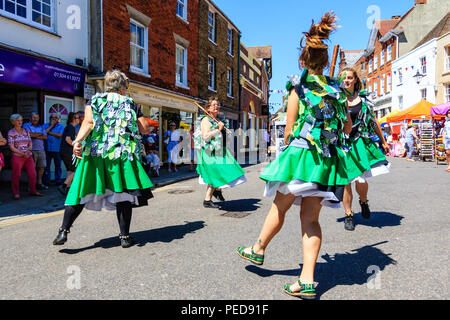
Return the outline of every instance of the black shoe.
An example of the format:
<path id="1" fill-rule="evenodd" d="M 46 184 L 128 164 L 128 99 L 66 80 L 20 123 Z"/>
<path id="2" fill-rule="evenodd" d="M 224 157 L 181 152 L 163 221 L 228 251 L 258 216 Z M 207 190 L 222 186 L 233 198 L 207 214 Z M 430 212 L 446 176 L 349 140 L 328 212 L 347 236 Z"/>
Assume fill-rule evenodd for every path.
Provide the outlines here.
<path id="1" fill-rule="evenodd" d="M 38 190 L 48 190 L 48 187 L 46 185 L 42 184 L 39 184 L 36 186 Z"/>
<path id="2" fill-rule="evenodd" d="M 364 204 L 360 199 L 359 201 L 361 208 L 361 214 L 363 218 L 368 219 L 369 219 L 371 214 L 368 203 L 368 199 Z"/>
<path id="3" fill-rule="evenodd" d="M 219 206 L 212 201 L 211 200 L 209 201 L 203 201 L 203 206 L 206 208 L 219 208 Z"/>
<path id="4" fill-rule="evenodd" d="M 132 246 L 136 243 L 134 239 L 132 237 L 128 235 L 129 236 L 119 236 L 121 243 L 122 248 L 128 248 Z"/>
<path id="5" fill-rule="evenodd" d="M 67 186 L 66 184 L 62 184 L 58 186 L 57 189 L 63 196 L 66 196 L 67 194 Z"/>
<path id="6" fill-rule="evenodd" d="M 345 230 L 352 231 L 356 230 L 355 229 L 354 219 L 353 214 L 345 216 L 344 225 Z"/>
<path id="7" fill-rule="evenodd" d="M 67 234 L 71 231 L 60 229 L 59 228 L 59 232 L 56 238 L 54 239 L 53 244 L 54 245 L 64 245 L 67 240 Z"/>
<path id="8" fill-rule="evenodd" d="M 218 190 L 214 190 L 213 195 L 215 198 L 221 201 L 225 201 L 224 197 L 223 197 L 221 189 L 220 191 Z"/>

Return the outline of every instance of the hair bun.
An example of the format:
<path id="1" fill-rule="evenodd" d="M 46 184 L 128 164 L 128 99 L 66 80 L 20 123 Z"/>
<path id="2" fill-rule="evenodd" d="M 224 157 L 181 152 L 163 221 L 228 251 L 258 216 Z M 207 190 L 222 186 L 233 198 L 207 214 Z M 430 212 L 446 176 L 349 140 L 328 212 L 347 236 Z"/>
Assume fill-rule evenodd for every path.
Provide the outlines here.
<path id="1" fill-rule="evenodd" d="M 321 20 L 319 24 L 314 24 L 314 20 L 312 21 L 312 25 L 309 32 L 304 32 L 304 38 L 306 38 L 306 45 L 312 48 L 317 49 L 325 49 L 329 47 L 321 40 L 328 39 L 332 31 L 333 31 L 337 28 L 336 21 L 337 19 L 335 13 L 332 11 L 329 12 L 325 13 Z"/>

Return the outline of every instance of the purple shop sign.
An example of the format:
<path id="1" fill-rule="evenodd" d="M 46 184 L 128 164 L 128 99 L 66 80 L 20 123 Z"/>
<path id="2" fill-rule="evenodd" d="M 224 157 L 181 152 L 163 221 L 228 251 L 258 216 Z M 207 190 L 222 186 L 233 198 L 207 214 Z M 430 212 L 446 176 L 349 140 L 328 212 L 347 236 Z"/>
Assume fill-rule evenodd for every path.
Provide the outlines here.
<path id="1" fill-rule="evenodd" d="M 83 96 L 83 92 L 85 79 L 85 71 L 73 67 L 58 63 L 14 52 L 8 50 L 0 49 L 0 82 L 5 82 L 24 85 L 46 89 L 55 90 L 73 94 L 79 96 Z"/>

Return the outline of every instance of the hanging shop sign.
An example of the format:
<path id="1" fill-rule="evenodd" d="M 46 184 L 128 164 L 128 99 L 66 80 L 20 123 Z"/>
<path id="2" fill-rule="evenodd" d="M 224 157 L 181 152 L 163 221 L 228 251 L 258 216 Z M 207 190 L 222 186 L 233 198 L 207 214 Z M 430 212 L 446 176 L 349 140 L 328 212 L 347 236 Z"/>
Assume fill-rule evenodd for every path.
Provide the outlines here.
<path id="1" fill-rule="evenodd" d="M 80 96 L 83 96 L 85 77 L 85 71 L 80 69 L 59 63 L 46 60 L 3 49 L 0 49 L 0 81 L 15 84 L 25 85 L 39 88 L 64 92 Z"/>

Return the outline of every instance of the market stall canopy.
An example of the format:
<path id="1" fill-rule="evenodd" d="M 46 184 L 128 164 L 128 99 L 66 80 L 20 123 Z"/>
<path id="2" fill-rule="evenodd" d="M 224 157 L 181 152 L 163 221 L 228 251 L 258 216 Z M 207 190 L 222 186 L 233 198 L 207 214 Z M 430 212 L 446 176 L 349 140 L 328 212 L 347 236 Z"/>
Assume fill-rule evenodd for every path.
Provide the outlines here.
<path id="1" fill-rule="evenodd" d="M 392 116 L 398 114 L 400 111 L 396 109 L 397 110 L 394 110 L 390 113 L 379 119 L 378 118 L 378 123 L 381 125 L 385 124 L 386 122 L 387 124 L 387 118 L 388 116 Z"/>
<path id="2" fill-rule="evenodd" d="M 450 100 L 449 102 L 439 105 L 438 105 L 431 107 L 430 114 L 433 116 L 440 115 L 444 116 L 449 109 L 450 111 Z"/>
<path id="3" fill-rule="evenodd" d="M 148 118 L 145 118 L 147 122 L 149 125 L 150 126 L 155 127 L 159 127 L 159 122 Z"/>
<path id="4" fill-rule="evenodd" d="M 397 122 L 405 120 L 422 119 L 431 119 L 430 112 L 431 108 L 433 104 L 425 100 L 421 100 L 421 101 L 414 105 L 400 112 L 395 115 L 389 116 L 387 118 L 387 122 L 389 123 L 393 122 Z"/>

